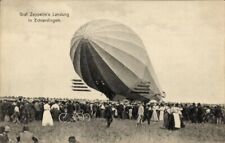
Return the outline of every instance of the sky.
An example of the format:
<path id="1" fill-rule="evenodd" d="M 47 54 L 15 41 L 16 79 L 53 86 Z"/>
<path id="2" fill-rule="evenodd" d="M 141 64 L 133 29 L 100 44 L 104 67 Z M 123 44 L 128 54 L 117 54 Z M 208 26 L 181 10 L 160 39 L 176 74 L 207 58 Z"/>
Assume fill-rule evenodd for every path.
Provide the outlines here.
<path id="1" fill-rule="evenodd" d="M 78 28 L 89 21 L 97 19 L 107 19 L 119 22 L 125 24 L 138 34 L 143 41 L 161 86 L 166 93 L 165 101 L 186 102 L 217 103 L 225 103 L 225 91 L 224 30 L 224 2 L 197 2 L 191 1 L 187 2 L 169 1 L 152 2 L 144 1 L 110 1 L 106 2 L 100 1 L 45 1 L 3 0 L 1 3 L 0 20 L 1 18 L 0 53 L 0 71 L 1 77 L 0 92 L 0 96 L 53 97 L 85 98 L 88 99 L 105 99 L 105 96 L 94 90 L 88 93 L 78 92 L 74 92 L 70 89 L 72 84 L 71 79 L 78 78 L 75 72 L 69 55 L 71 38 Z M 20 12 L 69 13 L 69 17 L 61 17 L 61 23 L 40 23 L 28 22 L 28 17 L 20 16 Z"/>

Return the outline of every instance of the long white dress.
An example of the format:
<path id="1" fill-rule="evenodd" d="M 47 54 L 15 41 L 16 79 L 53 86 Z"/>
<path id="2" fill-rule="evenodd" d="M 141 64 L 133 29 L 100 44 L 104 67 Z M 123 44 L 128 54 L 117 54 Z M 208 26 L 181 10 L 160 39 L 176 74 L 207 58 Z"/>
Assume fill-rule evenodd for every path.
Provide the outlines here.
<path id="1" fill-rule="evenodd" d="M 171 110 L 173 114 L 175 125 L 174 124 L 175 128 L 181 128 L 181 123 L 179 113 L 179 108 L 177 107 L 172 107 Z"/>
<path id="2" fill-rule="evenodd" d="M 44 111 L 42 121 L 42 126 L 48 126 L 46 125 L 53 126 L 53 121 L 50 111 L 50 105 L 49 104 L 45 104 L 44 107 Z"/>
<path id="3" fill-rule="evenodd" d="M 162 105 L 159 109 L 160 112 L 159 119 L 161 121 L 165 120 L 164 119 L 164 113 L 165 107 L 163 106 Z"/>
<path id="4" fill-rule="evenodd" d="M 137 124 L 142 124 L 142 120 L 144 113 L 144 108 L 141 104 L 138 109 L 138 113 Z"/>
<path id="5" fill-rule="evenodd" d="M 157 111 L 157 106 L 153 106 L 152 109 L 153 111 L 151 119 L 153 121 L 158 121 L 158 117 L 157 113 L 156 109 Z"/>

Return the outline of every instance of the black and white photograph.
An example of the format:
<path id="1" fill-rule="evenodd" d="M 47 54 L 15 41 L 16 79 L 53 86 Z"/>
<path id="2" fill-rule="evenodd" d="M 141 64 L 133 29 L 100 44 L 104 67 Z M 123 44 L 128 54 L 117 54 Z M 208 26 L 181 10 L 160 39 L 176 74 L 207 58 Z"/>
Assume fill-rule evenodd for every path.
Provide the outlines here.
<path id="1" fill-rule="evenodd" d="M 225 143 L 225 137 L 225 45 L 225 14 L 224 1 L 175 1 L 119 0 L 73 0 L 0 0 L 0 143 L 182 143 Z"/>

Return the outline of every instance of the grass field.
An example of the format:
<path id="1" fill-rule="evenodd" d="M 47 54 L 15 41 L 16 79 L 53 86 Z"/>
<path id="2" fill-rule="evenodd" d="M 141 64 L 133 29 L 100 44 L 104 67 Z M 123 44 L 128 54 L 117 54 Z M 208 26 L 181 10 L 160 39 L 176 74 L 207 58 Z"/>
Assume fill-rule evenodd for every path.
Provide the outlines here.
<path id="1" fill-rule="evenodd" d="M 152 122 L 151 125 L 144 124 L 140 127 L 136 127 L 135 121 L 127 120 L 114 120 L 110 128 L 105 128 L 105 121 L 101 119 L 94 119 L 90 122 L 64 123 L 55 122 L 53 127 L 42 127 L 40 122 L 35 122 L 29 123 L 30 130 L 38 137 L 41 143 L 67 143 L 68 137 L 74 135 L 82 143 L 182 143 L 225 143 L 225 125 L 205 124 L 194 124 L 186 123 L 186 127 L 182 129 L 174 131 L 171 131 L 161 128 L 162 123 L 159 122 L 155 123 Z M 9 125 L 11 129 L 9 136 L 14 143 L 16 137 L 18 133 L 22 129 L 22 125 L 17 124 L 0 122 L 0 125 Z"/>

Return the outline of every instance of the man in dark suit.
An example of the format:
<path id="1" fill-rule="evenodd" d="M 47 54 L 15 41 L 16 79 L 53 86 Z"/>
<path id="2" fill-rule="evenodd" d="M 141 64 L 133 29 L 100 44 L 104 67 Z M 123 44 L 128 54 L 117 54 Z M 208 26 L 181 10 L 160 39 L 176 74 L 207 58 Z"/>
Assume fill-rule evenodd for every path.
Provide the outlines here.
<path id="1" fill-rule="evenodd" d="M 112 109 L 111 104 L 106 104 L 105 113 L 104 113 L 106 121 L 107 121 L 107 127 L 111 127 L 110 126 L 113 120 L 113 113 Z"/>

